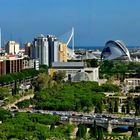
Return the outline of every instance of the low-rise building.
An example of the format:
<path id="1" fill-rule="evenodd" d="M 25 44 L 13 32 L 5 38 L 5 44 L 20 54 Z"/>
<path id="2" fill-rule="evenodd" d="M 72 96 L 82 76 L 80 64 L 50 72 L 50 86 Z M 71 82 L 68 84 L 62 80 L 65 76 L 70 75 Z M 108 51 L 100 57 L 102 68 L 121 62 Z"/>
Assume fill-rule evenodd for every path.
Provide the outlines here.
<path id="1" fill-rule="evenodd" d="M 28 69 L 33 68 L 37 70 L 39 70 L 39 60 L 38 59 L 34 59 L 24 58 L 23 61 L 23 69 Z"/>
<path id="2" fill-rule="evenodd" d="M 133 89 L 135 89 L 136 86 L 140 86 L 140 78 L 127 78 L 125 79 L 124 80 L 124 84 L 128 90 Z"/>
<path id="3" fill-rule="evenodd" d="M 0 76 L 3 75 L 11 73 L 19 72 L 24 69 L 28 69 L 33 68 L 37 70 L 39 70 L 39 61 L 36 59 L 31 59 L 33 60 L 29 59 L 25 59 L 24 57 L 19 57 L 16 55 L 8 55 L 0 57 Z"/>
<path id="4" fill-rule="evenodd" d="M 66 77 L 65 80 L 69 80 L 73 82 L 86 81 L 97 81 L 98 83 L 99 77 L 99 69 L 98 67 L 94 68 L 89 68 L 85 65 L 87 64 L 83 62 L 55 62 L 51 64 L 53 65 L 52 66 L 49 70 L 49 75 L 53 75 L 54 72 L 63 71 L 66 73 Z"/>

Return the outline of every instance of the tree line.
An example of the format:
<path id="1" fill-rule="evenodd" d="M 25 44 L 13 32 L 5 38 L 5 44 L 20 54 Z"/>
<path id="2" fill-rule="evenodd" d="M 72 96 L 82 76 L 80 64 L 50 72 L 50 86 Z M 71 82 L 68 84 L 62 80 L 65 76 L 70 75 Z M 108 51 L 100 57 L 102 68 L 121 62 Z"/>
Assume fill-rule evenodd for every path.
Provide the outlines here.
<path id="1" fill-rule="evenodd" d="M 122 81 L 126 78 L 131 78 L 135 77 L 140 78 L 140 64 L 135 62 L 128 62 L 120 61 L 116 60 L 118 61 L 104 61 L 100 63 L 100 78 L 105 78 L 110 79 L 108 78 L 115 77 L 113 78 L 118 79 Z"/>
<path id="2" fill-rule="evenodd" d="M 22 70 L 21 72 L 12 73 L 0 76 L 0 84 L 2 85 L 6 84 L 13 83 L 16 81 L 21 81 L 27 78 L 31 78 L 37 76 L 38 75 L 38 71 L 34 69 L 24 69 L 26 70 Z"/>

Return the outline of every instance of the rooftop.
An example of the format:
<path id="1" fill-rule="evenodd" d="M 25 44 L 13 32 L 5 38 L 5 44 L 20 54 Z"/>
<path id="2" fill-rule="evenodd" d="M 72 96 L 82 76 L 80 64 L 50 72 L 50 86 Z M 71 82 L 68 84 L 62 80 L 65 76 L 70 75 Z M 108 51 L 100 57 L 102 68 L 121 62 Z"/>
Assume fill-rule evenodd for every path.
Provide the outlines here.
<path id="1" fill-rule="evenodd" d="M 83 62 L 53 62 L 52 65 L 53 68 L 68 68 L 72 67 L 77 68 L 84 68 L 85 67 L 85 63 Z"/>

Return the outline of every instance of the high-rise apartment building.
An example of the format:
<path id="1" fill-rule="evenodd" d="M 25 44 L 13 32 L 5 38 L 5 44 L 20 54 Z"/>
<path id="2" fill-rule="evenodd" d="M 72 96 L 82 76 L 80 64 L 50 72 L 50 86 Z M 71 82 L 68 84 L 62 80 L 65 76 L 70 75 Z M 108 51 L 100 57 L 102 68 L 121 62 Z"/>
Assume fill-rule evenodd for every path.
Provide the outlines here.
<path id="1" fill-rule="evenodd" d="M 5 47 L 6 53 L 11 54 L 18 54 L 19 52 L 19 47 L 20 47 L 19 43 L 18 43 L 14 41 L 8 41 Z"/>
<path id="2" fill-rule="evenodd" d="M 30 58 L 31 56 L 31 51 L 33 44 L 28 42 L 28 43 L 25 44 L 25 55 L 29 56 Z"/>
<path id="3" fill-rule="evenodd" d="M 31 52 L 31 58 L 38 59 L 40 64 L 50 65 L 49 64 L 49 58 L 48 53 L 49 49 L 48 38 L 43 36 L 42 34 L 40 37 L 35 38 L 33 42 L 33 46 Z"/>
<path id="4" fill-rule="evenodd" d="M 59 60 L 59 40 L 55 37 L 51 35 L 47 35 L 47 37 L 46 37 L 42 35 L 41 36 L 34 39 L 33 44 L 31 56 L 31 58 L 38 59 L 39 59 L 39 63 L 41 64 L 45 64 L 46 65 L 51 66 L 52 62 L 58 62 Z"/>
<path id="5" fill-rule="evenodd" d="M 59 60 L 58 56 L 59 46 L 59 42 L 57 38 L 51 35 L 49 35 L 47 36 L 48 40 L 49 52 L 48 50 L 49 54 L 48 52 L 49 60 L 49 66 L 53 65 L 52 64 L 52 62 L 58 62 Z"/>

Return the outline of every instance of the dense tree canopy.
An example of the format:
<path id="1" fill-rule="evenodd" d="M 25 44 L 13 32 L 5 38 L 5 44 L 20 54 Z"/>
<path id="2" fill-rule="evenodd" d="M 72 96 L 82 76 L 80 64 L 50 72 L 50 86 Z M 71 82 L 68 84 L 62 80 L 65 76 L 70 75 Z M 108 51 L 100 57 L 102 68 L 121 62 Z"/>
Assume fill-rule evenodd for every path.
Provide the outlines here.
<path id="1" fill-rule="evenodd" d="M 1 108 L 0 109 L 0 121 L 4 122 L 5 121 L 9 118 L 13 117 L 12 116 L 12 114 L 8 111 Z"/>
<path id="2" fill-rule="evenodd" d="M 101 107 L 100 109 L 99 103 L 101 106 L 101 103 L 104 99 L 105 97 L 103 93 L 97 92 L 100 87 L 99 86 L 96 82 L 78 82 L 80 83 L 63 84 L 60 86 L 56 88 L 55 87 L 44 90 L 36 93 L 34 97 L 34 101 L 36 105 L 36 108 L 39 109 L 58 110 L 63 110 L 72 111 L 70 110 L 77 111 L 84 111 L 88 112 L 93 110 L 93 106 L 94 107 L 98 108 L 98 112 L 102 112 Z"/>
<path id="3" fill-rule="evenodd" d="M 22 101 L 17 103 L 16 106 L 18 106 L 18 108 L 26 108 L 30 106 L 31 104 L 31 100 L 24 100 Z"/>
<path id="4" fill-rule="evenodd" d="M 10 89 L 2 87 L 0 87 L 0 100 L 4 100 L 9 94 L 9 91 Z"/>
<path id="5" fill-rule="evenodd" d="M 100 77 L 103 78 L 110 78 L 112 76 L 116 78 L 117 79 L 123 80 L 126 77 L 132 77 L 137 76 L 135 77 L 140 77 L 140 64 L 138 63 L 132 62 L 116 61 L 105 61 L 101 63 L 100 66 Z"/>
<path id="6" fill-rule="evenodd" d="M 8 119 L 9 117 L 0 125 L 0 138 L 1 140 L 12 139 L 16 139 L 21 140 L 25 139 L 30 140 L 45 140 L 51 138 L 64 139 L 68 139 L 69 136 L 72 131 L 73 131 L 74 127 L 74 126 L 68 124 L 64 125 L 58 125 L 58 127 L 54 128 L 53 131 L 50 130 L 49 125 L 54 124 L 60 120 L 61 119 L 57 116 L 48 115 L 35 113 L 31 114 L 32 113 L 16 113 L 12 118 Z M 8 113 L 4 112 L 5 116 Z"/>
<path id="7" fill-rule="evenodd" d="M 87 129 L 85 125 L 83 124 L 79 124 L 77 134 L 76 132 L 76 136 L 80 139 L 81 138 L 86 138 Z"/>

